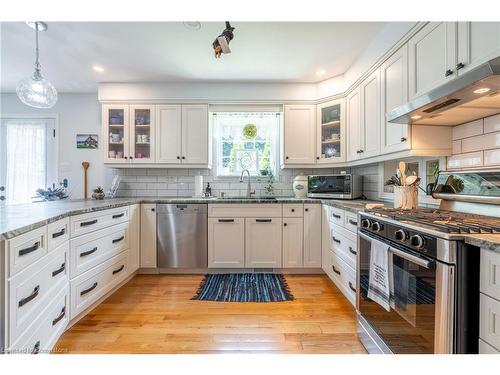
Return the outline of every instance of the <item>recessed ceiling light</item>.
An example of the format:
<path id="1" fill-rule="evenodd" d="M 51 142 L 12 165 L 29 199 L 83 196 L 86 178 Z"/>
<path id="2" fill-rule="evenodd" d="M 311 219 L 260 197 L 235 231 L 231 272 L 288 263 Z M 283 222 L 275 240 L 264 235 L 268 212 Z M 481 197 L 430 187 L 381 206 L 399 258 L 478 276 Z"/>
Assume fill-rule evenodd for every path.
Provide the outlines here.
<path id="1" fill-rule="evenodd" d="M 414 115 L 410 117 L 412 118 L 410 119 L 417 120 L 419 119 L 423 116 L 418 115 Z"/>
<path id="2" fill-rule="evenodd" d="M 94 65 L 93 68 L 93 70 L 100 73 L 104 72 L 104 68 L 100 66 Z"/>
<path id="3" fill-rule="evenodd" d="M 185 21 L 187 22 L 183 22 L 184 27 L 185 27 L 190 30 L 199 30 L 201 27 L 201 23 L 197 21 Z"/>
<path id="4" fill-rule="evenodd" d="M 483 87 L 485 88 L 480 88 L 473 91 L 476 94 L 483 94 L 489 92 L 491 89 L 487 87 Z"/>
<path id="5" fill-rule="evenodd" d="M 316 75 L 323 75 L 327 72 L 323 69 L 320 69 L 316 71 Z"/>

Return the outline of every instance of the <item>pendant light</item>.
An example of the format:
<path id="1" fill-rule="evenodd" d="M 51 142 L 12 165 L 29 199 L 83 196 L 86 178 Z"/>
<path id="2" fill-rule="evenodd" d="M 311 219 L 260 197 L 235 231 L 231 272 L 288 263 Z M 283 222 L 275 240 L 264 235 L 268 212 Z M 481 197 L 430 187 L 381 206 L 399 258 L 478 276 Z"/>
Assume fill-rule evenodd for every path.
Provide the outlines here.
<path id="1" fill-rule="evenodd" d="M 39 31 L 44 31 L 47 29 L 47 25 L 42 22 L 38 21 L 36 22 L 28 22 L 27 25 L 35 30 L 35 38 L 36 44 L 35 57 L 35 70 L 32 76 L 22 79 L 18 84 L 16 90 L 19 99 L 26 105 L 37 108 L 51 108 L 56 104 L 58 97 L 55 87 L 47 80 L 43 78 L 40 69 L 39 57 L 38 34 Z"/>

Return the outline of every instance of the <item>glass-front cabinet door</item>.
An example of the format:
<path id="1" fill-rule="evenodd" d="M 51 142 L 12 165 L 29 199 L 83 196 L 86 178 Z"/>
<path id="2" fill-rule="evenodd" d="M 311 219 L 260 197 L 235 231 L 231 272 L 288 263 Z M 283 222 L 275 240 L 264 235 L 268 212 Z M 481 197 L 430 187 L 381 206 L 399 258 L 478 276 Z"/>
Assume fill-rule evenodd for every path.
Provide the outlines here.
<path id="1" fill-rule="evenodd" d="M 155 116 L 154 105 L 130 105 L 130 153 L 129 158 L 132 163 L 150 163 L 154 162 L 154 142 Z"/>
<path id="2" fill-rule="evenodd" d="M 105 150 L 105 162 L 112 163 L 129 163 L 129 105 L 103 105 L 102 110 L 103 138 L 101 142 Z"/>
<path id="3" fill-rule="evenodd" d="M 344 100 L 342 99 L 320 104 L 317 107 L 317 154 L 317 163 L 332 163 L 345 161 L 345 107 Z"/>

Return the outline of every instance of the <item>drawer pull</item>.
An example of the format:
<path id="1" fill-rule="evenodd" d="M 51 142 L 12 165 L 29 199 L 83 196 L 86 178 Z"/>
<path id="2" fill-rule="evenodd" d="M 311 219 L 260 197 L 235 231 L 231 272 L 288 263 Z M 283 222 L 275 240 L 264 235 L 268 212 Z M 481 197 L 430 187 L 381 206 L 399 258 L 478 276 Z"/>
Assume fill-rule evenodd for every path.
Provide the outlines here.
<path id="1" fill-rule="evenodd" d="M 265 223 L 272 222 L 272 219 L 256 219 L 256 222 L 261 223 Z"/>
<path id="2" fill-rule="evenodd" d="M 52 277 L 55 277 L 56 276 L 65 270 L 65 263 L 62 263 L 61 267 L 58 269 L 52 272 Z"/>
<path id="3" fill-rule="evenodd" d="M 341 272 L 336 269 L 334 265 L 332 265 L 332 268 L 335 273 L 339 275 L 341 275 Z"/>
<path id="4" fill-rule="evenodd" d="M 121 266 L 121 267 L 116 270 L 115 270 L 111 273 L 114 275 L 121 272 L 124 268 L 124 265 Z"/>
<path id="5" fill-rule="evenodd" d="M 22 256 L 30 253 L 34 251 L 35 251 L 40 248 L 40 241 L 36 241 L 33 246 L 20 250 L 19 251 L 19 256 Z"/>
<path id="6" fill-rule="evenodd" d="M 96 220 L 95 218 L 94 220 L 83 222 L 80 223 L 80 226 L 83 227 L 87 226 L 92 225 L 98 222 L 97 218 Z"/>
<path id="7" fill-rule="evenodd" d="M 58 232 L 56 232 L 52 234 L 52 238 L 56 238 L 61 236 L 65 234 L 67 229 L 63 228 Z"/>
<path id="8" fill-rule="evenodd" d="M 40 341 L 38 340 L 35 344 L 32 350 L 31 354 L 39 354 L 40 348 Z"/>
<path id="9" fill-rule="evenodd" d="M 334 213 L 332 213 L 332 216 L 337 219 L 340 219 L 341 217 L 341 215 L 338 215 Z"/>
<path id="10" fill-rule="evenodd" d="M 357 255 L 357 252 L 354 250 L 353 249 L 350 245 L 349 248 L 349 252 L 353 254 L 353 255 Z"/>
<path id="11" fill-rule="evenodd" d="M 98 247 L 94 247 L 94 248 L 88 251 L 87 251 L 80 253 L 80 257 L 84 257 L 89 255 L 92 254 L 97 251 Z"/>
<path id="12" fill-rule="evenodd" d="M 113 244 L 121 241 L 126 237 L 122 236 L 120 238 L 114 239 L 112 241 Z"/>
<path id="13" fill-rule="evenodd" d="M 358 222 L 351 219 L 348 220 L 349 224 L 356 226 L 358 225 Z"/>
<path id="14" fill-rule="evenodd" d="M 292 213 L 295 212 L 295 209 L 292 208 L 291 211 Z"/>
<path id="15" fill-rule="evenodd" d="M 234 219 L 218 219 L 218 222 L 223 223 L 231 223 L 235 221 Z"/>
<path id="16" fill-rule="evenodd" d="M 39 293 L 40 289 L 40 285 L 39 285 L 35 287 L 33 291 L 29 296 L 24 298 L 19 301 L 18 306 L 19 307 L 21 307 L 28 303 L 37 297 Z"/>
<path id="17" fill-rule="evenodd" d="M 351 290 L 355 293 L 356 293 L 356 287 L 355 289 L 351 282 L 349 282 L 348 285 Z"/>
<path id="18" fill-rule="evenodd" d="M 119 218 L 124 216 L 124 213 L 122 213 L 118 214 L 112 215 L 112 218 L 115 219 Z"/>
<path id="19" fill-rule="evenodd" d="M 54 326 L 61 320 L 65 317 L 66 313 L 66 307 L 63 307 L 59 316 L 54 319 L 52 323 L 52 326 Z"/>
<path id="20" fill-rule="evenodd" d="M 95 282 L 91 287 L 80 292 L 81 297 L 82 296 L 92 291 L 97 287 L 98 283 L 99 282 Z"/>
<path id="21" fill-rule="evenodd" d="M 340 244 L 341 242 L 342 241 L 338 239 L 334 236 L 332 236 L 332 240 L 337 243 Z"/>

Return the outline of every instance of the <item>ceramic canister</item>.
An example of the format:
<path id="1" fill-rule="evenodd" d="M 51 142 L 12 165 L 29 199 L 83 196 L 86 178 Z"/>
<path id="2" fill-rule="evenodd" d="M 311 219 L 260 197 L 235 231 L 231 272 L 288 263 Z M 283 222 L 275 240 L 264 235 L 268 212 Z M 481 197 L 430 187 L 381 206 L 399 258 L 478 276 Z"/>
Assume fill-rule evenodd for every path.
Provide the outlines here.
<path id="1" fill-rule="evenodd" d="M 293 183 L 293 188 L 294 194 L 296 198 L 303 198 L 307 197 L 308 187 L 308 177 L 302 174 L 295 177 Z"/>

